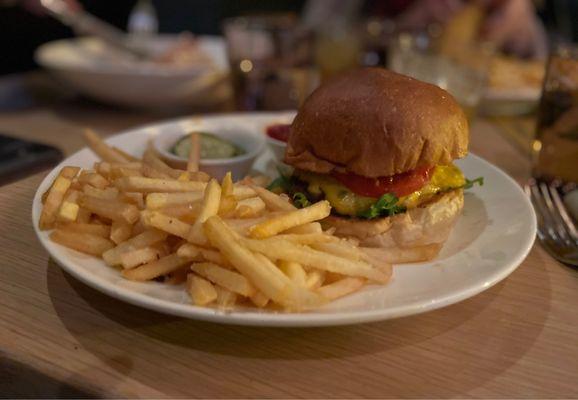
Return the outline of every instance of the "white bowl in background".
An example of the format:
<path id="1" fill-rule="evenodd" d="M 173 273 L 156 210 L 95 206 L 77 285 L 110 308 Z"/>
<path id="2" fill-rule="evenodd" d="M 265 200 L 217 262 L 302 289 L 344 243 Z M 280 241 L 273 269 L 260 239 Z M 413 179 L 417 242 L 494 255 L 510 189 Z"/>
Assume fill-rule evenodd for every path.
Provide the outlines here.
<path id="1" fill-rule="evenodd" d="M 207 132 L 231 142 L 243 149 L 245 153 L 231 158 L 211 159 L 201 159 L 199 165 L 199 169 L 204 172 L 219 180 L 223 178 L 227 172 L 231 171 L 232 175 L 234 181 L 240 180 L 249 174 L 256 158 L 262 153 L 265 143 L 264 135 L 254 132 L 242 127 L 231 127 L 206 126 L 195 129 L 191 129 L 191 131 Z M 182 131 L 169 131 L 158 135 L 153 139 L 153 144 L 158 153 L 167 163 L 175 168 L 186 169 L 188 159 L 175 155 L 170 151 L 175 144 L 185 136 Z"/>
<path id="2" fill-rule="evenodd" d="M 198 38 L 199 47 L 211 60 L 212 65 L 202 64 L 183 67 L 175 67 L 145 63 L 118 61 L 109 55 L 111 50 L 96 39 L 89 37 L 59 40 L 47 43 L 39 47 L 35 53 L 37 63 L 51 72 L 56 78 L 85 95 L 102 102 L 126 107 L 156 109 L 207 106 L 218 104 L 230 98 L 231 92 L 225 46 L 223 39 L 218 37 L 202 36 Z M 156 50 L 167 49 L 176 42 L 178 35 L 157 35 L 147 40 L 147 45 Z"/>

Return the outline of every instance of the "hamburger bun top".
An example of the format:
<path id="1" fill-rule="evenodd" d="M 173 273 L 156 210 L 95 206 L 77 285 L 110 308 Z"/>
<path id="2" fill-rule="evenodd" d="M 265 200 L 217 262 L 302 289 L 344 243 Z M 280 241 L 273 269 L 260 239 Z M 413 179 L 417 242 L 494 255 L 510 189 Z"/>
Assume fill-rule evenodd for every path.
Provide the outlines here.
<path id="1" fill-rule="evenodd" d="M 341 172 L 350 172 L 367 177 L 390 176 L 420 167 L 451 163 L 454 159 L 466 156 L 468 149 L 468 124 L 465 114 L 452 96 L 441 88 L 381 68 L 364 68 L 340 75 L 322 85 L 309 96 L 300 109 L 292 125 L 292 130 L 285 155 L 285 162 L 299 169 L 320 173 L 329 173 L 334 170 Z"/>

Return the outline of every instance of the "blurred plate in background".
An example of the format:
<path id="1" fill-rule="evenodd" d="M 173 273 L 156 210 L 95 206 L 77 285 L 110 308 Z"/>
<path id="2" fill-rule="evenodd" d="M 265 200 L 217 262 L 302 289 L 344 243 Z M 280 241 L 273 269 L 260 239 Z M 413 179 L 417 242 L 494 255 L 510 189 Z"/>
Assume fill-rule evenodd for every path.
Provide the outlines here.
<path id="1" fill-rule="evenodd" d="M 94 38 L 81 38 L 61 40 L 47 43 L 37 49 L 35 56 L 37 63 L 51 72 L 61 81 L 87 96 L 105 103 L 128 107 L 155 109 L 178 108 L 214 105 L 227 100 L 231 94 L 228 78 L 228 67 L 224 42 L 221 38 L 202 36 L 196 39 L 200 56 L 189 64 L 174 65 L 133 60 L 127 58 Z M 181 37 L 177 35 L 160 35 L 147 38 L 146 44 L 160 54 L 177 44 Z"/>

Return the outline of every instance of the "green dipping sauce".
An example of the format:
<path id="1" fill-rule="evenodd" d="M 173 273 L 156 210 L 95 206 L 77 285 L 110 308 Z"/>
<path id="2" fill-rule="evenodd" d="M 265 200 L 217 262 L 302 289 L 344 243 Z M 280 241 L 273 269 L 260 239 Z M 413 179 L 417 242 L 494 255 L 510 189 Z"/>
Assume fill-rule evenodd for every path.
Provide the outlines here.
<path id="1" fill-rule="evenodd" d="M 245 154 L 245 150 L 233 143 L 210 133 L 203 132 L 199 132 L 201 139 L 201 159 L 218 159 L 229 158 Z M 191 144 L 190 135 L 187 135 L 178 141 L 171 150 L 172 153 L 183 158 L 188 158 L 190 152 Z"/>

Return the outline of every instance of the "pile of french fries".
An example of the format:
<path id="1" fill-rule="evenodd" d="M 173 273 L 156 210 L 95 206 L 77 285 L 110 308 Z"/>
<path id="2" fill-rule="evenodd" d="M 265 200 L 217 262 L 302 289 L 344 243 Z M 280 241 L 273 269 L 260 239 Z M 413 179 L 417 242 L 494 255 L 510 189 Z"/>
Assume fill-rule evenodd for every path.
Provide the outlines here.
<path id="1" fill-rule="evenodd" d="M 78 251 L 102 258 L 107 265 L 117 269 L 124 278 L 135 281 L 156 281 L 165 284 L 183 284 L 195 305 L 227 309 L 245 305 L 289 311 L 312 309 L 358 290 L 368 283 L 385 284 L 391 279 L 392 265 L 376 258 L 352 241 L 335 237 L 330 230 L 323 230 L 319 221 L 330 214 L 330 203 L 321 201 L 303 209 L 294 208 L 287 197 L 277 195 L 260 186 L 250 178 L 234 183 L 229 172 L 220 183 L 198 170 L 198 138 L 194 139 L 187 171 L 175 169 L 165 163 L 149 145 L 141 160 L 108 145 L 92 132 L 87 132 L 85 136 L 90 148 L 102 159 L 89 170 L 71 166 L 63 167 L 45 195 L 39 225 L 41 230 L 52 230 L 49 236 L 52 241 Z"/>

